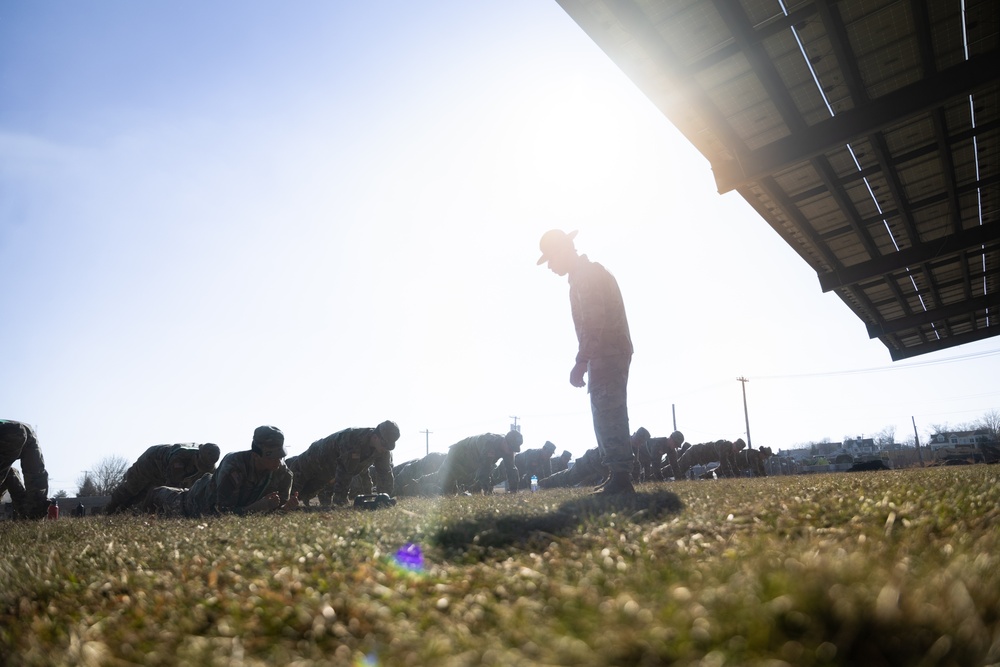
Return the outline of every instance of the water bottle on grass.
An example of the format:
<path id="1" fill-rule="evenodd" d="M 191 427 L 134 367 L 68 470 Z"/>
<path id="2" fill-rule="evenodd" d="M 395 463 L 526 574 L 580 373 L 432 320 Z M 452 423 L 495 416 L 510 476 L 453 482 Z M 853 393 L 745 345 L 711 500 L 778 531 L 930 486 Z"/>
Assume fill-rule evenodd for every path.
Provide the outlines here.
<path id="1" fill-rule="evenodd" d="M 532 475 L 530 479 L 530 488 L 532 492 L 537 491 L 539 487 L 538 482 L 538 478 L 536 475 Z"/>

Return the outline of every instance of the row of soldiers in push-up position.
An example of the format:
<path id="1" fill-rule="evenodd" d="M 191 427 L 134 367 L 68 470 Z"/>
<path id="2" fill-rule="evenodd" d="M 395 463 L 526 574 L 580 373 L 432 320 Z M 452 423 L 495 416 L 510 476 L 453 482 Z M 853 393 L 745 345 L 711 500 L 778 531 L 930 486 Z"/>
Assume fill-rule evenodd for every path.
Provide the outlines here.
<path id="1" fill-rule="evenodd" d="M 540 489 L 598 484 L 609 476 L 596 446 L 568 466 L 572 455 L 567 451 L 555 458 L 555 445 L 548 441 L 540 448 L 521 451 L 522 435 L 515 430 L 503 435 L 489 433 L 468 437 L 451 446 L 447 453 L 435 453 L 393 466 L 391 453 L 401 432 L 394 422 L 386 421 L 373 428 L 348 428 L 314 442 L 302 453 L 285 459 L 284 438 L 279 429 L 266 425 L 255 430 L 250 450 L 226 455 L 215 471 L 208 471 L 218 457 L 218 447 L 210 443 L 199 445 L 160 445 L 149 448 L 129 470 L 104 512 L 113 513 L 133 507 L 166 515 L 197 516 L 222 512 L 249 513 L 310 506 L 315 499 L 320 508 L 348 504 L 349 498 L 378 492 L 390 497 L 466 493 L 492 493 L 495 486 L 505 483 L 508 493 L 528 488 L 532 476 L 538 477 Z M 721 476 L 764 475 L 763 461 L 771 450 L 746 450 L 742 439 L 685 446 L 681 432 L 655 439 L 642 427 L 631 438 L 636 461 L 635 480 L 681 479 L 691 467 L 717 461 Z M 194 479 L 193 484 L 185 490 L 186 482 Z"/>
<path id="2" fill-rule="evenodd" d="M 529 487 L 531 477 L 538 477 L 540 488 L 583 486 L 604 482 L 609 474 L 595 446 L 569 466 L 571 452 L 554 457 L 556 446 L 548 441 L 541 448 L 519 451 L 524 440 L 519 432 L 470 436 L 451 446 L 447 453 L 435 453 L 393 467 L 392 452 L 401 432 L 393 421 L 386 421 L 373 428 L 346 428 L 315 442 L 299 455 L 286 457 L 283 432 L 270 425 L 255 429 L 249 450 L 227 454 L 216 467 L 221 449 L 213 443 L 150 446 L 127 471 L 122 482 L 114 491 L 104 513 L 111 514 L 131 509 L 164 515 L 193 517 L 222 513 L 244 514 L 305 507 L 316 499 L 320 507 L 348 504 L 349 497 L 376 492 L 390 496 L 491 493 L 496 485 L 505 483 L 508 493 Z M 654 438 L 642 427 L 630 437 L 635 458 L 634 479 L 641 481 L 680 479 L 694 466 L 717 462 L 720 476 L 764 475 L 763 459 L 770 455 L 770 449 L 746 450 L 742 440 L 689 445 L 679 431 L 668 437 Z"/>

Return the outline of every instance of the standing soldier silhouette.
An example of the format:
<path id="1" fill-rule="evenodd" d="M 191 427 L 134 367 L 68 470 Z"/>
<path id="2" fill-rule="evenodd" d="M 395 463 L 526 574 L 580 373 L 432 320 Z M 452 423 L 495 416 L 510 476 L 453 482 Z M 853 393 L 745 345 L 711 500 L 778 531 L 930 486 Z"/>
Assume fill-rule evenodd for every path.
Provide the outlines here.
<path id="1" fill-rule="evenodd" d="M 633 348 L 621 292 L 613 275 L 602 266 L 577 253 L 573 240 L 578 232 L 566 233 L 560 230 L 549 230 L 540 239 L 541 257 L 537 264 L 546 264 L 558 276 L 568 276 L 571 310 L 579 344 L 575 362 L 570 374 L 570 383 L 575 387 L 586 387 L 584 376 L 588 377 L 590 398 L 596 439 L 604 463 L 610 471 L 609 479 L 596 491 L 606 494 L 634 493 L 631 471 L 635 460 L 630 441 L 627 406 L 627 383 Z"/>

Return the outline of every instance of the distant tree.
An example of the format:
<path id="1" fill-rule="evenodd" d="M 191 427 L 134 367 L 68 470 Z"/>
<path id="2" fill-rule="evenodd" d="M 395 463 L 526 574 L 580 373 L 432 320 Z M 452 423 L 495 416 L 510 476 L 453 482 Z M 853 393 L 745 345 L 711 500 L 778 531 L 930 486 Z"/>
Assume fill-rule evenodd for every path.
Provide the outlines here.
<path id="1" fill-rule="evenodd" d="M 832 443 L 829 438 L 826 438 L 817 445 L 818 453 L 822 456 L 826 456 L 830 455 L 837 450 L 836 443 Z"/>
<path id="2" fill-rule="evenodd" d="M 992 409 L 986 413 L 975 422 L 976 429 L 984 429 L 989 431 L 995 441 L 1000 441 L 1000 410 Z"/>
<path id="3" fill-rule="evenodd" d="M 97 487 L 89 471 L 87 471 L 77 481 L 78 486 L 77 497 L 83 497 L 98 496 Z"/>
<path id="4" fill-rule="evenodd" d="M 67 491 L 61 489 L 54 494 L 53 493 L 53 497 L 58 499 L 67 498 L 69 494 L 68 493 Z"/>
<path id="5" fill-rule="evenodd" d="M 882 449 L 886 449 L 895 444 L 895 426 L 890 425 L 873 435 L 873 440 L 878 447 Z"/>
<path id="6" fill-rule="evenodd" d="M 96 493 L 93 495 L 104 496 L 109 496 L 116 487 L 123 481 L 125 474 L 130 466 L 129 460 L 121 456 L 111 455 L 100 460 L 89 473 L 92 478 Z"/>

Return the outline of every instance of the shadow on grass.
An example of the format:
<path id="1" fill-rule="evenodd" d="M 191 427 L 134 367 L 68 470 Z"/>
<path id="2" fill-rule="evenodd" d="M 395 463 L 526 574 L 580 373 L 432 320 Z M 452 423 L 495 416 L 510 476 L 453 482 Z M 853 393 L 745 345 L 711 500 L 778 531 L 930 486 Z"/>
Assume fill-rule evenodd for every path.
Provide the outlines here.
<path id="1" fill-rule="evenodd" d="M 609 496 L 594 495 L 572 500 L 562 505 L 555 511 L 537 515 L 504 515 L 488 514 L 445 526 L 435 536 L 435 544 L 448 551 L 463 551 L 472 546 L 498 548 L 526 543 L 540 534 L 551 535 L 567 535 L 573 533 L 584 521 L 605 515 L 620 514 L 633 521 L 653 521 L 683 509 L 683 504 L 674 493 L 666 491 L 651 493 L 639 493 L 631 495 Z"/>

